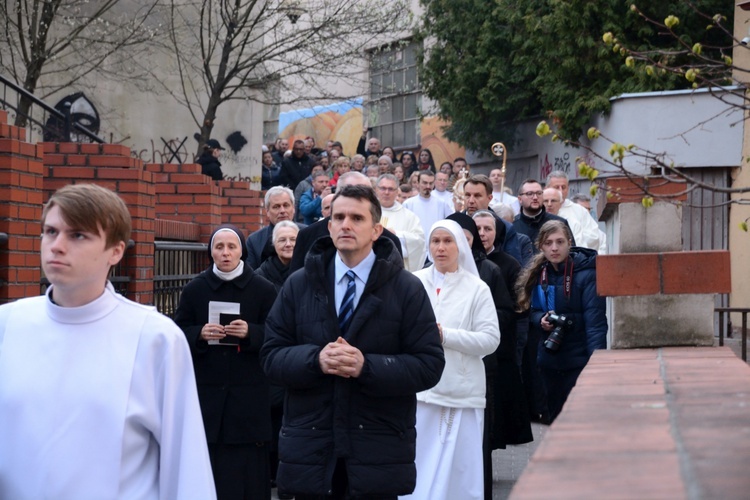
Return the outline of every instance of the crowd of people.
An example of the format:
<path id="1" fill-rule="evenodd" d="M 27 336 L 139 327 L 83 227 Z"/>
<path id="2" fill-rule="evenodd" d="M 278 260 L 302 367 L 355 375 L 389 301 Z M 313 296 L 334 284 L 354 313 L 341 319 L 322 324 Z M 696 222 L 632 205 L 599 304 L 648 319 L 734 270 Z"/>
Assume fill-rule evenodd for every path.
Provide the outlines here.
<path id="1" fill-rule="evenodd" d="M 13 446 L 21 460 L 11 466 L 0 452 L 0 497 L 132 497 L 155 496 L 269 500 L 274 486 L 280 499 L 487 499 L 492 497 L 492 451 L 532 440 L 531 421 L 554 422 L 593 351 L 608 346 L 604 299 L 596 294 L 595 256 L 607 246 L 581 195 L 568 199 L 568 178 L 563 172 L 552 172 L 544 183 L 527 178 L 514 197 L 499 169 L 475 175 L 463 157 L 437 167 L 429 150 L 397 152 L 364 132 L 355 156 L 347 158 L 337 142 L 318 150 L 313 139 L 277 142 L 263 150 L 264 207 L 267 225 L 246 236 L 240 228 L 225 224 L 214 229 L 208 247 L 211 265 L 183 288 L 174 325 L 115 295 L 105 277 L 122 256 L 128 231 L 114 232 L 111 213 L 122 214 L 125 205 L 109 190 L 81 185 L 64 188 L 52 197 L 43 214 L 42 264 L 51 284 L 46 296 L 0 307 L 0 353 L 12 352 L 21 362 L 0 366 L 0 440 Z M 126 422 L 109 441 L 121 440 L 110 458 L 96 446 L 99 436 L 87 436 L 107 475 L 78 486 L 52 465 L 89 452 L 45 428 L 55 417 L 67 427 L 96 426 L 91 416 L 48 411 L 56 386 L 22 362 L 35 356 L 19 336 L 28 318 L 38 316 L 48 338 L 84 324 L 85 335 L 71 337 L 71 346 L 44 356 L 44 363 L 63 368 L 65 351 L 84 348 L 84 362 L 101 367 L 112 396 L 94 404 L 98 386 L 85 382 L 83 395 L 67 384 L 63 394 L 84 405 L 118 405 L 119 411 L 102 411 L 102 433 Z M 119 336 L 101 346 L 93 330 L 129 330 L 134 321 L 141 325 L 140 337 Z M 219 159 L 220 144 L 211 144 L 203 167 Z M 16 413 L 20 390 L 35 394 Z M 73 378 L 84 380 L 94 372 L 75 369 Z M 86 196 L 98 202 L 97 211 L 88 209 Z M 110 322 L 100 308 L 117 312 Z M 43 418 L 25 418 L 32 412 L 42 412 Z"/>

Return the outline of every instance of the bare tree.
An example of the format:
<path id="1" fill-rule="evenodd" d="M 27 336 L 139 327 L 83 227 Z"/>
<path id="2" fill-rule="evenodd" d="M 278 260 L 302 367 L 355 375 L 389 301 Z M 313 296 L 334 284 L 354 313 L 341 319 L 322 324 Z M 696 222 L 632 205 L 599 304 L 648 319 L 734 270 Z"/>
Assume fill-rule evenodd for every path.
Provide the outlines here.
<path id="1" fill-rule="evenodd" d="M 4 28 L 4 35 L 0 40 L 0 68 L 28 92 L 43 98 L 64 88 L 94 82 L 93 76 L 128 80 L 134 82 L 143 82 L 140 76 L 147 74 L 143 66 L 144 54 L 159 37 L 158 14 L 159 0 L 103 0 L 94 2 L 87 0 L 0 0 L 0 18 Z M 32 104 L 29 99 L 21 97 L 14 124 L 24 127 Z"/>
<path id="2" fill-rule="evenodd" d="M 210 138 L 219 106 L 233 100 L 252 100 L 257 102 L 278 104 L 312 100 L 342 100 L 362 94 L 360 89 L 349 96 L 334 92 L 332 82 L 336 80 L 347 82 L 355 88 L 362 89 L 362 79 L 367 77 L 361 64 L 367 50 L 374 49 L 391 39 L 409 35 L 413 19 L 408 3 L 403 0 L 196 0 L 171 0 L 170 24 L 169 28 L 171 47 L 179 76 L 177 88 L 169 81 L 163 81 L 164 88 L 189 110 L 200 132 L 199 149 Z"/>
<path id="3" fill-rule="evenodd" d="M 689 81 L 694 89 L 706 89 L 712 96 L 726 104 L 728 110 L 742 110 L 742 117 L 737 123 L 745 120 L 750 109 L 750 97 L 744 88 L 750 68 L 737 66 L 732 57 L 734 50 L 748 50 L 747 41 L 740 41 L 735 37 L 731 26 L 725 26 L 727 19 L 721 15 L 702 12 L 689 0 L 686 4 L 698 15 L 705 19 L 707 32 L 720 33 L 724 42 L 707 44 L 682 36 L 679 29 L 680 19 L 672 14 L 662 21 L 649 18 L 633 4 L 630 8 L 646 22 L 656 27 L 661 35 L 675 40 L 673 48 L 668 50 L 645 51 L 630 47 L 611 31 L 604 33 L 601 39 L 605 45 L 623 57 L 626 69 L 639 73 L 643 78 L 658 78 L 676 75 Z M 675 201 L 694 191 L 704 190 L 727 195 L 727 201 L 721 204 L 750 205 L 750 186 L 736 185 L 725 187 L 704 182 L 690 173 L 689 169 L 680 168 L 667 153 L 643 149 L 636 144 L 623 144 L 593 127 L 587 131 L 587 140 L 564 141 L 585 151 L 577 158 L 579 174 L 592 180 L 591 193 L 607 189 L 606 182 L 599 174 L 622 175 L 632 179 L 634 187 L 643 192 L 642 204 L 649 208 L 657 198 L 663 201 Z M 665 183 L 674 183 L 682 185 L 681 189 L 669 195 L 660 195 L 650 188 Z M 552 135 L 553 140 L 559 140 L 547 121 L 541 121 L 537 127 L 538 136 Z M 688 125 L 682 135 L 703 126 L 728 111 L 724 111 L 701 122 Z M 592 145 L 593 141 L 605 141 L 609 147 L 606 155 Z M 648 174 L 636 173 L 626 165 L 638 164 Z M 589 158 L 596 158 L 604 167 L 596 170 L 589 163 Z M 742 228 L 747 231 L 747 220 Z M 616 195 L 607 191 L 606 196 Z"/>

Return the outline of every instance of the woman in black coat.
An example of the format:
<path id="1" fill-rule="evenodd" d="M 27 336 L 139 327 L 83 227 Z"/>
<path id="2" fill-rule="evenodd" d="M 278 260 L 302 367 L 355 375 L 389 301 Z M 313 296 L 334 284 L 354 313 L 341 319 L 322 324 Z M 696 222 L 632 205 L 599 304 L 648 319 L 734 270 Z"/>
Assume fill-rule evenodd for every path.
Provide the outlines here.
<path id="1" fill-rule="evenodd" d="M 271 499 L 268 451 L 271 434 L 269 385 L 259 363 L 258 352 L 263 341 L 265 320 L 277 294 L 272 284 L 254 273 L 244 262 L 247 255 L 244 234 L 234 226 L 223 225 L 212 234 L 209 249 L 214 264 L 186 285 L 182 293 L 175 320 L 186 335 L 192 354 L 200 403 L 217 492 L 218 499 Z M 216 310 L 217 302 L 235 304 L 238 314 L 208 315 Z"/>

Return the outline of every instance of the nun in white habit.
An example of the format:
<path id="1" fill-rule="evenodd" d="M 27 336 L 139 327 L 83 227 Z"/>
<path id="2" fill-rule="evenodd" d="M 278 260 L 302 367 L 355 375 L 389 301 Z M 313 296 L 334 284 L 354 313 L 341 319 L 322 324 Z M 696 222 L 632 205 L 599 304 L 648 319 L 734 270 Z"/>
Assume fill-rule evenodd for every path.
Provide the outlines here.
<path id="1" fill-rule="evenodd" d="M 490 290 L 479 277 L 471 250 L 461 227 L 452 220 L 440 220 L 431 227 L 428 242 L 429 256 L 434 265 L 414 273 L 422 282 L 430 298 L 438 324 L 445 353 L 445 368 L 438 384 L 431 389 L 417 394 L 417 436 L 416 451 L 417 483 L 414 493 L 406 498 L 438 500 L 443 499 L 483 499 L 482 431 L 485 402 L 485 379 L 483 357 L 494 352 L 499 345 L 500 335 L 496 313 Z"/>

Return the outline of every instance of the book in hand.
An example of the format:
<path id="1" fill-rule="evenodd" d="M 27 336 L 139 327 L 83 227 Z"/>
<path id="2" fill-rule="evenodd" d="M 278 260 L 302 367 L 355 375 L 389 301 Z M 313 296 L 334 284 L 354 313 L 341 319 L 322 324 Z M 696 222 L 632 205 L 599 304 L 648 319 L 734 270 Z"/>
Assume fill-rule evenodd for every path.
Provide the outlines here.
<path id="1" fill-rule="evenodd" d="M 225 326 L 229 324 L 234 320 L 240 318 L 240 304 L 232 302 L 209 301 L 208 323 L 215 324 L 219 324 Z M 240 338 L 228 335 L 221 339 L 213 339 L 208 341 L 208 345 L 238 345 Z"/>
<path id="2" fill-rule="evenodd" d="M 227 326 L 233 321 L 237 319 L 241 319 L 240 314 L 226 313 L 219 313 L 220 320 L 219 324 L 223 326 Z M 218 341 L 220 345 L 239 345 L 240 338 L 235 336 L 227 335 Z"/>

